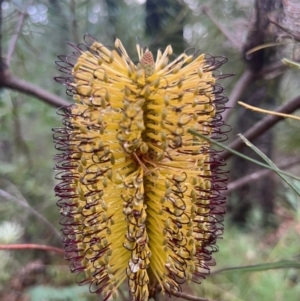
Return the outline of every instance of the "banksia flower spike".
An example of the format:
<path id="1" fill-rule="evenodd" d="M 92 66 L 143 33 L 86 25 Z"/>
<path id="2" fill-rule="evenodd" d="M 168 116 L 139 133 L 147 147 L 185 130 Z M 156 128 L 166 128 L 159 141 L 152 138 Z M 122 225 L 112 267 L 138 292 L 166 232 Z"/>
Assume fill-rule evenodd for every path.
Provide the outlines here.
<path id="1" fill-rule="evenodd" d="M 224 63 L 226 59 L 194 54 L 190 55 L 183 53 L 171 62 L 172 49 L 169 45 L 164 52 L 158 51 L 155 59 L 150 51 L 137 45 L 139 63 L 134 65 L 119 39 L 112 50 L 86 35 L 84 44 L 72 45 L 75 50 L 72 56 L 60 56 L 57 63 L 66 76 L 55 79 L 67 86 L 67 92 L 77 102 L 59 111 L 63 117 L 64 128 L 54 129 L 56 146 L 60 153 L 57 157 L 57 177 L 60 181 L 55 190 L 59 198 L 58 205 L 61 209 L 66 259 L 70 260 L 72 272 L 78 272 L 78 283 L 90 283 L 90 290 L 102 295 L 104 300 L 117 295 L 117 289 L 126 280 L 132 300 L 145 301 L 159 290 L 169 294 L 181 291 L 181 284 L 190 281 L 200 282 L 209 272 L 209 266 L 213 265 L 212 253 L 218 249 L 215 244 L 218 236 L 222 234 L 222 217 L 224 213 L 224 200 L 219 191 L 225 189 L 226 173 L 221 168 L 224 164 L 207 140 L 191 134 L 189 129 L 211 138 L 220 140 L 224 136 L 220 128 L 223 124 L 220 114 L 225 108 L 226 97 L 222 95 L 223 90 L 215 81 L 223 75 L 216 76 L 212 73 Z"/>

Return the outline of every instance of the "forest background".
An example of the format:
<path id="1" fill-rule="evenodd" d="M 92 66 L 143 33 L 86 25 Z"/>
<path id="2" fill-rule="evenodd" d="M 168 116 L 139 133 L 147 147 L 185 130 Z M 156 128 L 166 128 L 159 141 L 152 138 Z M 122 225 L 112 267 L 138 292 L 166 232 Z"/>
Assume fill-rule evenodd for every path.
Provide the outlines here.
<path id="1" fill-rule="evenodd" d="M 222 67 L 222 74 L 236 74 L 220 81 L 229 99 L 227 106 L 233 108 L 224 112 L 223 118 L 232 129 L 223 145 L 263 162 L 260 156 L 236 136 L 240 132 L 281 169 L 296 176 L 300 175 L 300 148 L 299 120 L 261 114 L 247 109 L 236 102 L 240 101 L 262 108 L 299 116 L 300 100 L 300 43 L 300 3 L 296 0 L 184 0 L 89 0 L 17 0 L 1 1 L 0 80 L 0 250 L 0 289 L 0 300 L 10 301 L 39 300 L 95 300 L 86 287 L 78 287 L 63 257 L 59 220 L 60 215 L 53 189 L 56 184 L 53 158 L 56 153 L 52 140 L 51 128 L 61 127 L 61 118 L 56 113 L 56 109 L 73 101 L 66 95 L 64 87 L 54 82 L 53 77 L 60 75 L 54 63 L 58 54 L 70 54 L 72 50 L 66 42 L 81 43 L 84 35 L 88 33 L 106 45 L 113 45 L 115 37 L 120 38 L 133 60 L 137 61 L 135 46 L 137 40 L 154 52 L 171 44 L 176 55 L 189 48 L 195 48 L 206 54 L 228 57 L 228 63 Z M 300 207 L 299 196 L 300 184 L 297 178 L 284 176 L 285 182 L 275 173 L 226 150 L 222 154 L 230 171 L 230 179 L 227 192 L 228 202 L 223 239 L 218 243 L 220 250 L 216 255 L 217 266 L 213 268 L 210 276 L 200 285 L 190 285 L 185 300 L 193 295 L 210 300 L 226 301 L 245 300 L 299 300 L 300 290 Z M 117 300 L 127 300 L 126 287 Z"/>

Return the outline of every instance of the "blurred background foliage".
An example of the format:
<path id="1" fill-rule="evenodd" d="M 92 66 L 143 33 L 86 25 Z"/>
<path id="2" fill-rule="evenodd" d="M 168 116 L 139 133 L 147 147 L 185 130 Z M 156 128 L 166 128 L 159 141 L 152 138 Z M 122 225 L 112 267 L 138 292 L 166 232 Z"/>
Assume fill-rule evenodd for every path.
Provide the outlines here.
<path id="1" fill-rule="evenodd" d="M 4 61 L 22 15 L 24 18 L 10 64 L 11 73 L 71 102 L 63 87 L 54 82 L 53 77 L 59 75 L 54 62 L 58 54 L 69 54 L 72 50 L 65 42 L 81 43 L 84 34 L 89 33 L 104 44 L 112 46 L 116 37 L 120 38 L 133 60 L 138 61 L 135 47 L 136 41 L 154 51 L 172 43 L 175 55 L 194 47 L 207 54 L 226 56 L 229 61 L 222 69 L 223 74 L 237 74 L 221 81 L 227 96 L 234 92 L 243 73 L 253 67 L 245 62 L 243 48 L 247 43 L 255 12 L 255 1 L 241 0 L 88 0 L 12 0 L 2 2 L 2 54 Z M 222 301 L 229 300 L 299 300 L 300 290 L 299 264 L 300 260 L 300 209 L 299 196 L 272 174 L 248 185 L 243 191 L 232 189 L 228 197 L 228 209 L 224 238 L 219 244 L 221 250 L 216 254 L 217 266 L 201 286 L 190 285 L 188 291 L 197 295 Z M 61 121 L 54 107 L 40 100 L 19 92 L 1 88 L 0 96 L 0 244 L 17 243 L 45 244 L 62 247 L 58 231 L 60 214 L 55 204 L 53 158 L 56 152 L 53 145 L 51 128 L 61 126 Z M 71 275 L 62 255 L 38 250 L 0 251 L 0 300 L 10 301 L 17 300 L 95 300 L 95 296 L 88 295 L 88 288 L 74 286 L 75 276 Z M 258 93 L 259 102 L 252 102 L 268 109 L 274 109 L 300 94 L 300 69 L 287 68 L 268 73 L 256 86 L 252 86 L 238 99 L 245 102 Z M 284 2 L 267 0 L 272 4 L 270 16 L 280 17 L 289 34 L 273 25 L 262 43 L 273 42 L 278 44 L 266 49 L 263 65 L 279 62 L 284 57 L 298 61 L 300 57 L 299 36 L 293 33 L 300 31 L 285 14 L 288 5 L 295 5 L 297 1 L 288 0 Z M 273 135 L 263 139 L 262 150 L 271 157 L 273 161 L 279 163 L 296 157 L 300 146 L 299 121 L 287 120 L 276 124 L 269 133 Z M 230 113 L 226 120 L 234 129 L 230 135 L 229 141 L 235 138 L 236 133 L 243 132 L 265 116 L 258 115 L 253 119 L 248 110 L 237 105 Z M 231 159 L 228 163 L 232 179 L 237 179 L 255 171 L 246 169 L 246 162 Z M 299 160 L 290 167 L 289 171 L 299 176 Z M 221 270 L 230 267 L 239 267 L 257 265 L 250 270 L 246 268 Z M 124 295 L 118 296 L 119 300 L 126 300 L 127 294 L 124 287 Z M 259 189 L 264 192 L 271 189 L 272 194 L 258 193 Z M 247 120 L 246 128 L 239 122 Z M 268 265 L 280 262 L 279 266 Z"/>

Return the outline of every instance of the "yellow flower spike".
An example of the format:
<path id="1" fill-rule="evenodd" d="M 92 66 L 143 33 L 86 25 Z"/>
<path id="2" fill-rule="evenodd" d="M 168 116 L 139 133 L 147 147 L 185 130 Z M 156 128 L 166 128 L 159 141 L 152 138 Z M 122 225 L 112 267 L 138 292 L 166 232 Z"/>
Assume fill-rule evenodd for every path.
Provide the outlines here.
<path id="1" fill-rule="evenodd" d="M 226 188 L 226 173 L 221 168 L 224 164 L 208 142 L 189 133 L 189 129 L 219 140 L 223 138 L 221 114 L 226 100 L 213 72 L 224 63 L 227 59 L 183 54 L 169 63 L 173 48 L 169 45 L 164 52 L 158 51 L 156 60 L 150 51 L 137 45 L 139 60 L 138 65 L 132 62 L 120 40 L 116 39 L 115 48 L 111 49 L 86 35 L 86 44 L 72 45 L 76 52 L 67 57 L 60 56 L 59 68 L 68 77 L 57 77 L 57 81 L 66 85 L 68 94 L 72 95 L 77 103 L 62 109 L 64 128 L 53 129 L 57 149 L 62 152 L 57 156 L 57 178 L 60 182 L 55 189 L 61 211 L 66 258 L 71 261 L 71 271 L 80 273 L 80 283 L 89 283 L 91 291 L 103 295 L 104 300 L 117 295 L 118 287 L 126 280 L 133 301 L 146 301 L 159 291 L 170 294 L 181 291 L 181 284 L 187 281 L 200 282 L 209 272 L 209 266 L 214 264 L 211 254 L 218 249 L 215 245 L 217 237 L 222 234 L 222 220 L 225 200 L 219 192 Z M 226 76 L 219 74 L 218 79 Z"/>

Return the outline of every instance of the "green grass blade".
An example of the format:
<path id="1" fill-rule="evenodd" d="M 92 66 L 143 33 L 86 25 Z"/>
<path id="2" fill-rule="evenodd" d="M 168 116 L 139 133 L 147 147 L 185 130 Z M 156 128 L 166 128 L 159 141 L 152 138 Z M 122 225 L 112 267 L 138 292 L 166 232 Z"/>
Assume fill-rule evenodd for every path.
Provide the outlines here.
<path id="1" fill-rule="evenodd" d="M 192 129 L 189 129 L 188 132 L 198 137 L 211 142 L 213 144 L 233 154 L 251 162 L 258 165 L 271 170 L 275 171 L 274 167 L 272 167 L 268 165 L 256 160 L 252 158 L 242 154 L 214 140 L 206 136 L 199 133 Z M 277 168 L 276 169 L 278 173 L 285 175 L 298 181 L 300 181 L 300 178 L 287 172 L 281 170 Z M 296 193 L 299 194 L 297 190 L 296 189 Z"/>
<path id="2" fill-rule="evenodd" d="M 222 273 L 233 272 L 259 272 L 269 270 L 280 269 L 284 269 L 291 268 L 300 269 L 300 262 L 292 260 L 279 260 L 281 261 L 270 263 L 266 263 L 253 265 L 234 267 L 230 267 L 217 270 L 211 273 L 211 275 L 214 275 Z"/>
<path id="3" fill-rule="evenodd" d="M 263 153 L 256 147 L 246 138 L 241 134 L 238 134 L 238 135 L 245 144 L 249 147 L 259 156 L 271 167 L 273 168 L 273 170 L 290 188 L 300 196 L 300 191 L 299 191 L 297 186 L 292 183 L 292 181 L 289 181 L 289 180 L 286 175 L 284 175 L 280 169 Z"/>

